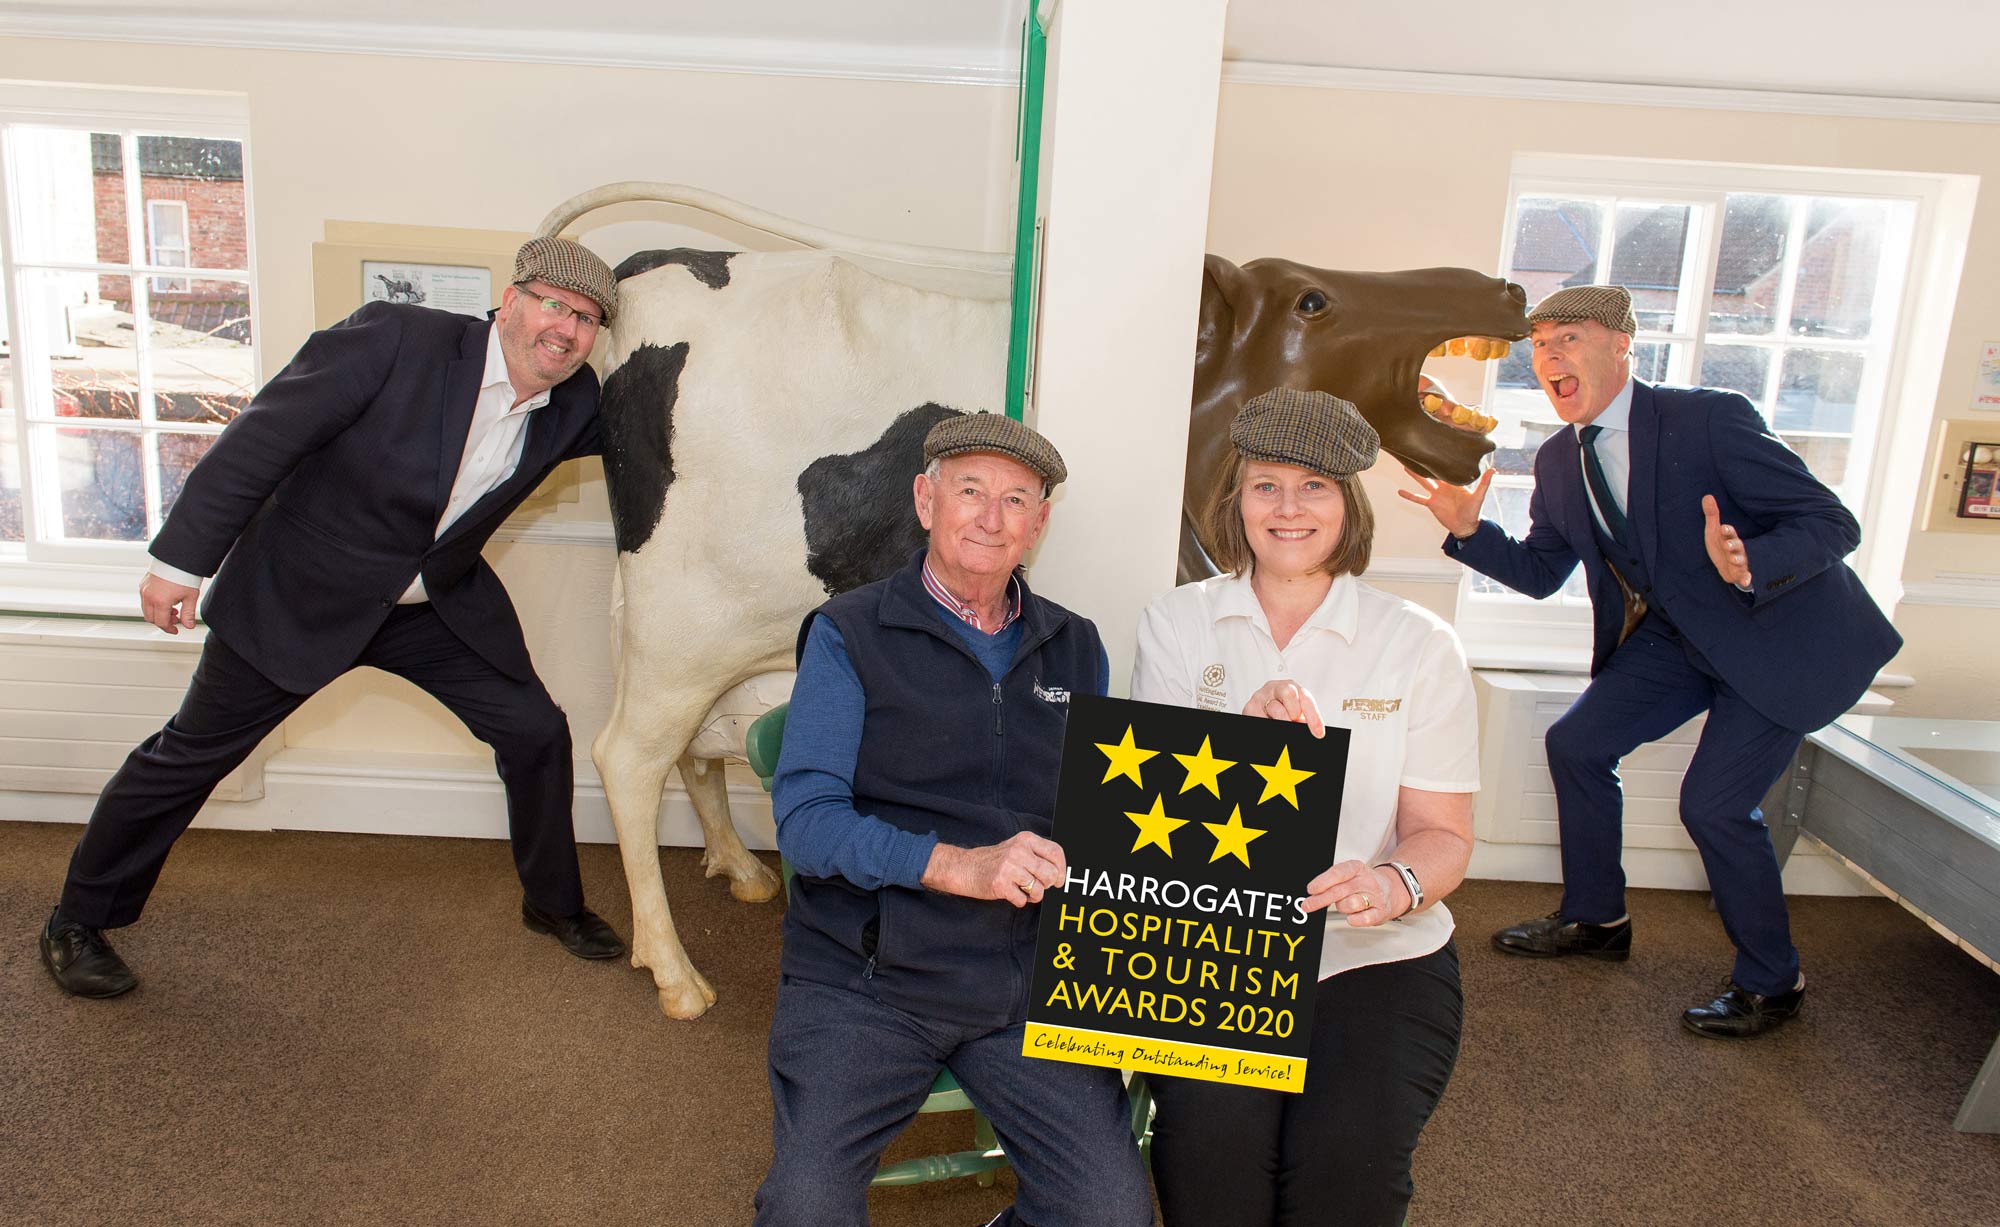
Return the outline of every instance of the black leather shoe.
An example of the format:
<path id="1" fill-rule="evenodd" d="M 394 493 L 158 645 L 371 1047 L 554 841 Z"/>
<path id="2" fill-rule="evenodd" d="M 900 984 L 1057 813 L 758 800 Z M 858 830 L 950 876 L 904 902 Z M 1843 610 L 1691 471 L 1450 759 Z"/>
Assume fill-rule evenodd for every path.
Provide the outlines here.
<path id="1" fill-rule="evenodd" d="M 39 940 L 42 961 L 57 984 L 70 995 L 96 999 L 116 997 L 137 987 L 137 977 L 105 940 L 102 930 L 85 926 L 63 917 L 58 907 L 52 911 Z"/>
<path id="2" fill-rule="evenodd" d="M 627 946 L 610 925 L 587 908 L 570 917 L 556 917 L 535 907 L 524 899 L 522 906 L 522 923 L 532 931 L 554 936 L 566 951 L 580 958 L 596 960 L 615 958 L 626 954 Z"/>
<path id="3" fill-rule="evenodd" d="M 1803 984 L 1789 992 L 1773 995 L 1756 994 L 1732 982 L 1721 995 L 1709 1002 L 1686 1010 L 1682 1016 L 1683 1025 L 1697 1034 L 1713 1038 L 1748 1038 L 1772 1030 L 1799 1012 L 1806 992 Z"/>
<path id="4" fill-rule="evenodd" d="M 1501 929 L 1493 935 L 1493 945 L 1502 952 L 1519 956 L 1549 958 L 1570 955 L 1622 962 L 1629 958 L 1632 940 L 1632 925 L 1629 920 L 1612 926 L 1563 920 L 1558 912 Z"/>

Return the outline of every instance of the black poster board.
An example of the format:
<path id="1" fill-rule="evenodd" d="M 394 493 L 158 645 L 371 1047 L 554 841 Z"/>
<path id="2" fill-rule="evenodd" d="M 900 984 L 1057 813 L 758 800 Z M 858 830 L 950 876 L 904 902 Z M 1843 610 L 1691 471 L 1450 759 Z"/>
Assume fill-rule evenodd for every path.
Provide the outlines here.
<path id="1" fill-rule="evenodd" d="M 1067 881 L 1044 896 L 1024 1051 L 1029 1056 L 1302 1091 L 1325 915 L 1301 911 L 1308 882 L 1332 864 L 1350 735 L 1333 728 L 1318 740 L 1301 724 L 1094 696 L 1074 696 L 1068 721 L 1053 834 L 1069 861 Z"/>

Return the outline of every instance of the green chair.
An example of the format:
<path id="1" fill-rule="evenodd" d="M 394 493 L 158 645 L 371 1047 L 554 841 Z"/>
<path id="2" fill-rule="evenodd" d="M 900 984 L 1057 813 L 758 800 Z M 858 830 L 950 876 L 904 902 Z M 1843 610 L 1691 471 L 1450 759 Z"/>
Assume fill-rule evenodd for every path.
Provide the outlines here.
<path id="1" fill-rule="evenodd" d="M 973 1113 L 972 1149 L 945 1154 L 931 1155 L 883 1165 L 871 1183 L 874 1187 L 912 1185 L 973 1175 L 981 1187 L 990 1187 L 994 1181 L 993 1172 L 1008 1162 L 994 1135 L 990 1120 L 975 1108 L 949 1069 L 939 1074 L 918 1113 L 969 1111 Z M 772 787 L 781 748 L 789 704 L 780 704 L 756 719 L 746 733 L 746 757 L 768 792 Z M 781 859 L 783 877 L 788 895 L 792 871 Z"/>

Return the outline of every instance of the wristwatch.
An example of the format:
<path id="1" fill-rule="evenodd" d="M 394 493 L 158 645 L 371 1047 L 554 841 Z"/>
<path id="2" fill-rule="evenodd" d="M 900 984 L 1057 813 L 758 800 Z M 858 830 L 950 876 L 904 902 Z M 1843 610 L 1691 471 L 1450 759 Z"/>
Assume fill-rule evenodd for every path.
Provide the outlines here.
<path id="1" fill-rule="evenodd" d="M 1402 915 L 1406 915 L 1417 910 L 1423 905 L 1425 897 L 1422 886 L 1411 866 L 1401 861 L 1392 860 L 1379 867 L 1392 868 L 1402 881 L 1411 901 L 1409 906 Z"/>

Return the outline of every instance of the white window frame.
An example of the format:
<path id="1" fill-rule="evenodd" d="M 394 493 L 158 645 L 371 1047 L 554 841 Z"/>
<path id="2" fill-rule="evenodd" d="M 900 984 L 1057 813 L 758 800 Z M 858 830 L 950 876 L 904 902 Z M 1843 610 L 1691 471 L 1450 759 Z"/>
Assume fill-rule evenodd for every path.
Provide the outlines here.
<path id="1" fill-rule="evenodd" d="M 130 277 L 134 305 L 143 309 L 153 277 L 244 281 L 250 302 L 251 336 L 261 337 L 256 272 L 254 197 L 247 98 L 241 94 L 109 88 L 33 82 L 0 82 L 0 130 L 18 125 L 121 133 L 126 181 L 128 260 L 120 264 L 63 265 L 19 260 L 20 203 L 12 187 L 17 171 L 0 156 L 0 283 L 4 284 L 5 315 L 17 335 L 23 330 L 23 263 L 36 270 L 97 272 Z M 39 537 L 34 523 L 37 483 L 54 480 L 52 466 L 40 463 L 27 444 L 31 427 L 46 425 L 50 414 L 34 412 L 21 343 L 13 341 L 9 399 L 22 449 L 22 494 L 26 542 L 0 542 L 0 611 L 80 613 L 137 617 L 136 585 L 147 564 L 146 542 L 69 541 Z M 149 263 L 136 143 L 140 135 L 238 141 L 243 150 L 246 259 L 242 269 L 208 269 Z M 192 423 L 155 424 L 150 364 L 141 356 L 138 378 L 142 418 L 129 429 L 146 440 L 145 477 L 149 506 L 157 505 L 158 468 L 152 439 L 163 428 L 178 433 L 215 433 L 221 428 Z M 253 346 L 252 387 L 263 385 L 265 356 Z"/>
<path id="2" fill-rule="evenodd" d="M 1702 344 L 1686 324 L 1710 302 L 1724 199 L 1733 192 L 1907 200 L 1915 207 L 1907 235 L 1886 237 L 1884 280 L 1901 284 L 1878 286 L 1878 302 L 1893 305 L 1895 324 L 1870 342 L 1869 386 L 1879 385 L 1880 412 L 1868 421 L 1857 413 L 1851 454 L 1869 456 L 1867 475 L 1851 508 L 1862 523 L 1863 544 L 1850 561 L 1885 612 L 1901 600 L 1901 575 L 1925 466 L 1926 445 L 1977 192 L 1975 176 L 1522 153 L 1514 160 L 1502 226 L 1500 275 L 1513 268 L 1518 204 L 1523 197 L 1614 196 L 1704 206 L 1716 224 L 1706 225 L 1701 210 L 1692 210 L 1677 329 L 1641 338 L 1676 345 L 1671 374 L 1674 382 L 1689 383 L 1700 369 Z M 1470 654 L 1484 664 L 1581 669 L 1589 660 L 1591 611 L 1587 600 L 1476 594 L 1470 572 L 1460 578 L 1455 622 Z M 1483 369 L 1483 404 L 1494 400 L 1500 363 L 1492 362 Z M 1899 271 L 1888 258 L 1897 239 L 1907 238 L 1907 256 Z M 1711 343 L 1735 343 L 1742 338 L 1718 336 Z M 1799 257 L 1793 242 L 1786 259 Z"/>
<path id="3" fill-rule="evenodd" d="M 191 266 L 191 239 L 189 229 L 189 211 L 185 201 L 166 199 L 146 199 L 145 204 L 147 235 L 147 253 L 150 263 L 157 266 L 185 268 Z M 158 242 L 161 229 L 160 219 L 163 214 L 177 214 L 180 239 L 178 260 L 169 258 L 162 253 L 177 249 L 164 247 Z M 150 292 L 160 294 L 187 294 L 192 281 L 186 276 L 173 277 L 153 276 L 150 285 Z"/>

